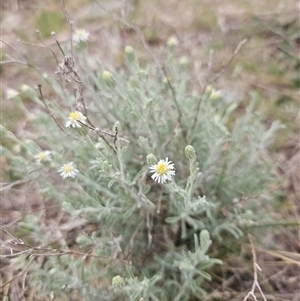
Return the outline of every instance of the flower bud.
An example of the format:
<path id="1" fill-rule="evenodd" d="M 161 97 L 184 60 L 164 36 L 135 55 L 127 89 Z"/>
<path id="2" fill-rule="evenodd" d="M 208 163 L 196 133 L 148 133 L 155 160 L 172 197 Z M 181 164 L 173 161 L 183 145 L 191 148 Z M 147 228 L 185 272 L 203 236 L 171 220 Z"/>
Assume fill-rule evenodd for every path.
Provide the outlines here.
<path id="1" fill-rule="evenodd" d="M 119 275 L 116 276 L 112 278 L 112 283 L 113 287 L 117 289 L 121 288 L 125 285 L 124 278 Z"/>
<path id="2" fill-rule="evenodd" d="M 217 100 L 221 98 L 222 97 L 221 93 L 222 94 L 220 90 L 218 90 L 212 89 L 211 93 L 210 94 L 210 99 L 213 100 Z"/>
<path id="3" fill-rule="evenodd" d="M 187 145 L 185 148 L 185 155 L 189 160 L 193 160 L 196 159 L 196 153 L 194 147 L 190 145 Z"/>
<path id="4" fill-rule="evenodd" d="M 200 243 L 202 248 L 208 248 L 211 243 L 210 238 L 209 232 L 205 229 L 203 229 L 200 233 Z"/>
<path id="5" fill-rule="evenodd" d="M 182 56 L 179 62 L 179 64 L 182 69 L 186 69 L 188 67 L 189 61 L 187 57 L 183 56 L 183 58 Z"/>
<path id="6" fill-rule="evenodd" d="M 31 87 L 25 84 L 22 84 L 21 86 L 21 90 L 23 94 L 24 95 L 29 98 L 32 98 L 37 97 L 35 90 Z"/>
<path id="7" fill-rule="evenodd" d="M 148 79 L 149 74 L 146 70 L 142 69 L 141 68 L 138 72 L 138 75 L 142 78 L 146 80 Z"/>
<path id="8" fill-rule="evenodd" d="M 106 160 L 102 162 L 102 169 L 106 172 L 108 173 L 110 170 L 110 166 L 108 162 L 108 160 L 107 162 Z"/>
<path id="9" fill-rule="evenodd" d="M 205 90 L 206 93 L 210 94 L 211 93 L 213 88 L 212 87 L 211 85 L 208 85 Z"/>
<path id="10" fill-rule="evenodd" d="M 136 59 L 135 53 L 132 47 L 130 46 L 126 46 L 125 50 L 125 54 L 126 58 L 129 62 L 134 62 Z"/>
<path id="11" fill-rule="evenodd" d="M 176 37 L 175 36 L 171 36 L 168 40 L 167 43 L 168 47 L 172 50 L 176 49 L 174 48 L 177 47 L 178 43 L 178 41 Z"/>
<path id="12" fill-rule="evenodd" d="M 156 157 L 151 153 L 152 154 L 148 154 L 147 157 L 147 163 L 149 166 L 156 165 L 158 161 Z"/>
<path id="13" fill-rule="evenodd" d="M 107 86 L 111 87 L 115 87 L 116 82 L 112 74 L 109 72 L 105 70 L 104 70 L 102 75 L 103 79 Z"/>
<path id="14" fill-rule="evenodd" d="M 28 86 L 29 85 L 23 84 L 21 86 L 21 90 L 22 92 L 26 92 L 30 90 L 32 88 Z"/>
<path id="15" fill-rule="evenodd" d="M 172 79 L 169 77 L 163 77 L 162 81 L 164 85 L 165 90 L 166 89 L 169 89 L 169 83 L 171 83 Z"/>

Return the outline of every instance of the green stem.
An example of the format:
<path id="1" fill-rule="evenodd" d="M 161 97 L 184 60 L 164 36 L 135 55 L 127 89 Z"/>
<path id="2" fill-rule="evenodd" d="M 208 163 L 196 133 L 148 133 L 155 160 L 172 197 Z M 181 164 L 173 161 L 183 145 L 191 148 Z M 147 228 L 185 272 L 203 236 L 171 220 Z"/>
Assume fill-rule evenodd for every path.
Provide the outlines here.
<path id="1" fill-rule="evenodd" d="M 102 158 L 105 158 L 104 154 L 98 149 L 88 134 L 86 137 L 88 141 L 96 150 L 100 155 Z"/>

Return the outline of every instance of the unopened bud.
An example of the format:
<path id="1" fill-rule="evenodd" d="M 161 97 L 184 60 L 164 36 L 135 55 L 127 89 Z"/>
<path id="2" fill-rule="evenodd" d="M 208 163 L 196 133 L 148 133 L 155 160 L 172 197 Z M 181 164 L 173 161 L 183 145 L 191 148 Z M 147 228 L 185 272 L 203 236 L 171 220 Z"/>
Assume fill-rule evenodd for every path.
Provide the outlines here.
<path id="1" fill-rule="evenodd" d="M 112 284 L 114 287 L 114 288 L 118 289 L 123 287 L 125 285 L 124 278 L 119 275 L 118 275 L 112 278 Z"/>
<path id="2" fill-rule="evenodd" d="M 194 160 L 196 157 L 196 153 L 194 147 L 190 145 L 187 145 L 185 148 L 185 156 L 190 160 Z"/>
<path id="3" fill-rule="evenodd" d="M 211 85 L 208 85 L 205 90 L 206 93 L 210 94 L 211 93 L 213 88 L 212 87 Z"/>
<path id="4" fill-rule="evenodd" d="M 209 232 L 205 229 L 203 229 L 200 233 L 200 241 L 202 248 L 205 248 L 209 246 L 210 244 L 210 237 Z"/>
<path id="5" fill-rule="evenodd" d="M 107 172 L 109 172 L 110 166 L 108 162 L 108 160 L 107 162 L 106 160 L 102 162 L 102 169 Z"/>
<path id="6" fill-rule="evenodd" d="M 147 157 L 147 164 L 150 166 L 157 164 L 158 161 L 156 157 L 151 153 L 152 154 L 148 154 Z"/>
<path id="7" fill-rule="evenodd" d="M 146 70 L 142 69 L 141 68 L 138 72 L 138 73 L 143 79 L 147 80 L 149 75 L 149 74 Z"/>
<path id="8" fill-rule="evenodd" d="M 163 80 L 164 88 L 166 89 L 170 88 L 169 87 L 170 82 L 171 84 L 172 79 L 169 77 L 163 77 L 162 82 Z"/>
<path id="9" fill-rule="evenodd" d="M 108 85 L 106 86 L 113 87 L 114 87 L 116 83 L 116 82 L 112 74 L 109 72 L 105 70 L 104 70 L 102 75 L 104 82 Z"/>
<path id="10" fill-rule="evenodd" d="M 31 87 L 25 84 L 22 84 L 21 87 L 22 94 L 28 98 L 36 99 L 37 97 L 36 91 Z"/>
<path id="11" fill-rule="evenodd" d="M 180 59 L 179 64 L 182 69 L 186 69 L 188 67 L 189 61 L 187 57 L 184 56 Z"/>
<path id="12" fill-rule="evenodd" d="M 172 51 L 176 46 L 177 48 L 178 42 L 178 41 L 176 37 L 173 36 L 169 38 L 167 42 L 167 44 Z"/>
<path id="13" fill-rule="evenodd" d="M 217 100 L 221 98 L 222 96 L 222 94 L 220 90 L 218 90 L 212 89 L 211 93 L 210 94 L 210 99 L 213 100 Z"/>
<path id="14" fill-rule="evenodd" d="M 125 50 L 125 54 L 126 58 L 129 62 L 134 62 L 136 59 L 135 53 L 132 47 L 130 46 L 126 46 Z"/>

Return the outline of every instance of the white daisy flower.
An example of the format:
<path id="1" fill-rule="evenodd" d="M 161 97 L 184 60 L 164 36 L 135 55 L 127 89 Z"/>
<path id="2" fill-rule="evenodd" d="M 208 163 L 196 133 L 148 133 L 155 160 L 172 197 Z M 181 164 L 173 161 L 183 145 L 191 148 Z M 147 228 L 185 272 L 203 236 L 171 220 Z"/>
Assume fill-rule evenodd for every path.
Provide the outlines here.
<path id="1" fill-rule="evenodd" d="M 167 44 L 169 47 L 177 47 L 178 45 L 178 39 L 174 36 L 172 36 L 168 39 Z"/>
<path id="2" fill-rule="evenodd" d="M 172 161 L 168 161 L 168 157 L 167 156 L 166 160 L 161 160 L 155 165 L 150 166 L 150 172 L 154 173 L 151 177 L 153 180 L 158 182 L 159 183 L 163 184 L 167 181 L 171 181 L 173 176 L 175 175 L 175 169 L 174 164 L 171 164 Z"/>
<path id="3" fill-rule="evenodd" d="M 19 95 L 18 91 L 17 91 L 13 89 L 10 88 L 6 90 L 6 97 L 7 99 L 11 99 L 17 96 L 18 95 Z"/>
<path id="4" fill-rule="evenodd" d="M 66 125 L 66 127 L 81 128 L 82 124 L 81 126 L 80 122 L 84 124 L 85 124 L 86 118 L 81 112 L 77 111 L 74 111 L 69 114 L 68 122 L 67 120 Z"/>
<path id="5" fill-rule="evenodd" d="M 36 162 L 38 164 L 39 164 L 51 161 L 51 152 L 49 151 L 42 151 L 44 152 L 40 152 L 39 154 L 35 156 Z"/>
<path id="6" fill-rule="evenodd" d="M 79 170 L 78 170 L 73 166 L 73 162 L 69 162 L 71 163 L 64 164 L 58 171 L 63 179 L 65 179 L 69 177 L 74 178 L 75 178 Z"/>
<path id="7" fill-rule="evenodd" d="M 76 29 L 72 37 L 72 38 L 75 43 L 86 42 L 88 40 L 89 36 L 89 32 L 83 29 Z"/>
<path id="8" fill-rule="evenodd" d="M 212 100 L 216 100 L 220 98 L 221 98 L 222 92 L 219 90 L 212 89 L 210 96 L 211 101 Z"/>

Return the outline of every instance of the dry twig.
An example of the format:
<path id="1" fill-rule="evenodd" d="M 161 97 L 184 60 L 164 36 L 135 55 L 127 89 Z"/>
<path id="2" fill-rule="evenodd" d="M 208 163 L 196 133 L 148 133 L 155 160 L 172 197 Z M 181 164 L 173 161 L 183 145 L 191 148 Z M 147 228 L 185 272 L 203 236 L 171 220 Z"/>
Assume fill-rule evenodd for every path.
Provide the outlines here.
<path id="1" fill-rule="evenodd" d="M 249 241 L 250 241 L 253 259 L 254 280 L 251 290 L 248 293 L 243 300 L 244 301 L 248 300 L 248 299 L 250 296 L 254 298 L 255 301 L 259 301 L 258 300 L 255 294 L 255 289 L 257 288 L 259 291 L 264 301 L 268 301 L 267 300 L 259 284 L 258 279 L 257 270 L 261 271 L 261 269 L 257 263 L 257 259 L 254 245 L 253 244 L 252 238 L 250 234 L 248 234 Z"/>

